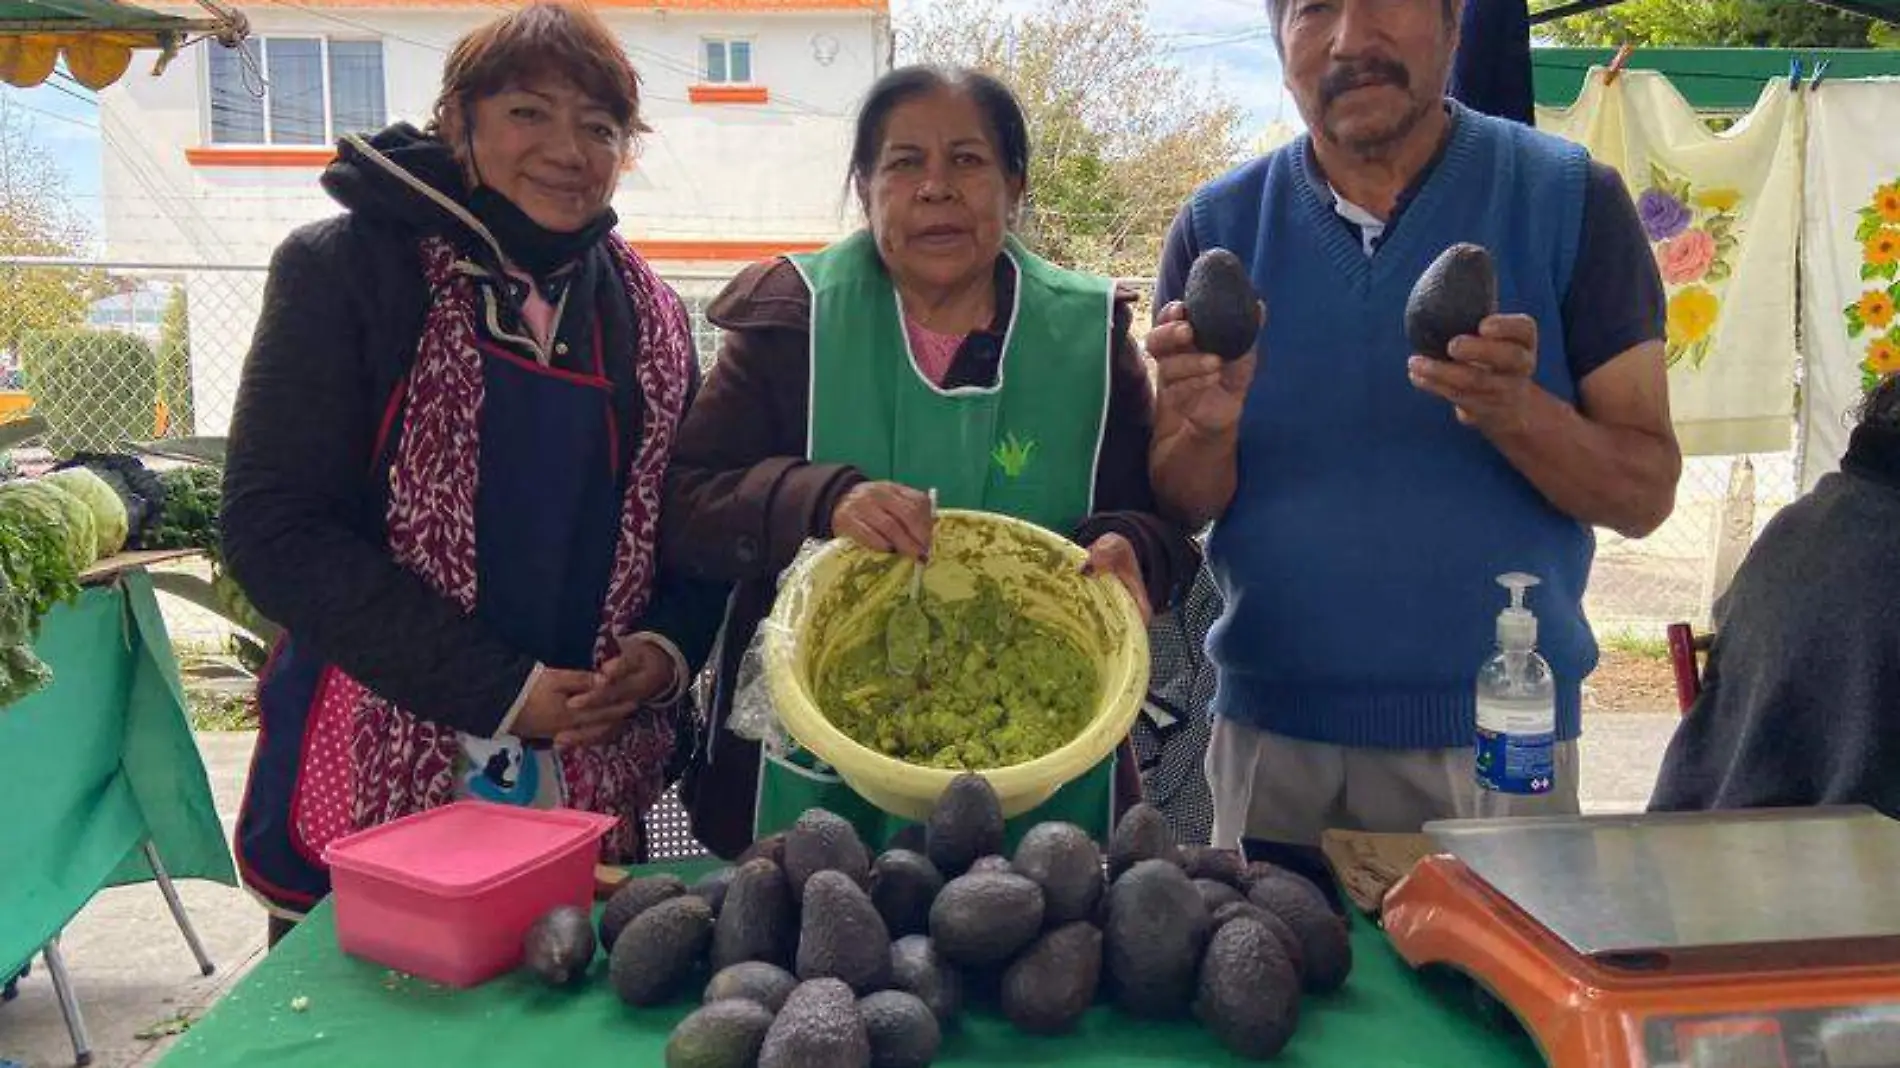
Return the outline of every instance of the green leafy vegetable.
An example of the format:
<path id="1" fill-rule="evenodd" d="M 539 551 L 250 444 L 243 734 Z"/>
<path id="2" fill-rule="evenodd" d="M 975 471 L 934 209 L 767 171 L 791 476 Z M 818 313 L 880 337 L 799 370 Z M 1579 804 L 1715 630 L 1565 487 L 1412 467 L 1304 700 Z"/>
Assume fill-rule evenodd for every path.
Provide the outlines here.
<path id="1" fill-rule="evenodd" d="M 219 556 L 219 521 L 222 475 L 222 468 L 193 465 L 165 471 L 159 475 L 165 498 L 162 512 L 144 539 L 145 547 L 151 549 L 196 549 L 204 551 L 215 561 Z"/>
<path id="2" fill-rule="evenodd" d="M 51 673 L 30 648 L 39 633 L 43 615 L 57 604 L 76 597 L 78 568 L 69 547 L 73 534 L 67 511 L 57 499 L 63 493 L 51 487 L 32 488 L 30 483 L 17 482 L 0 485 L 0 706 L 8 705 L 48 685 Z"/>
<path id="3" fill-rule="evenodd" d="M 52 682 L 52 672 L 34 653 L 30 645 L 16 645 L 0 649 L 0 708 L 10 705 L 44 688 Z"/>
<path id="4" fill-rule="evenodd" d="M 123 548 L 132 549 L 145 548 L 144 539 L 148 527 L 157 520 L 163 509 L 165 498 L 164 487 L 157 473 L 145 467 L 138 457 L 120 453 L 89 453 L 80 453 L 56 466 L 56 470 L 84 467 L 100 477 L 117 492 L 127 513 L 127 532 Z"/>
<path id="5" fill-rule="evenodd" d="M 0 485 L 0 521 L 8 520 L 42 529 L 44 541 L 36 545 L 32 564 L 37 577 L 38 569 L 50 566 L 50 561 L 41 557 L 40 552 L 50 544 L 58 549 L 49 555 L 63 556 L 72 576 L 92 564 L 97 542 L 91 512 L 81 501 L 59 488 L 34 480 L 17 480 Z"/>
<path id="6" fill-rule="evenodd" d="M 116 490 L 98 474 L 85 467 L 73 467 L 46 474 L 40 481 L 70 493 L 86 505 L 94 520 L 95 544 L 95 558 L 103 559 L 119 552 L 125 545 L 129 520 L 126 505 Z"/>

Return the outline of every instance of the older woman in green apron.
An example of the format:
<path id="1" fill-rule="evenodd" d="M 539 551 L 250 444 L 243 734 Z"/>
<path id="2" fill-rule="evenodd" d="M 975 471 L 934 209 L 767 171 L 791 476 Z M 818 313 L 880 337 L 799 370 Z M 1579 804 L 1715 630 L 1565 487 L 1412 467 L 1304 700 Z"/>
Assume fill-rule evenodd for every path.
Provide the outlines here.
<path id="1" fill-rule="evenodd" d="M 874 85 L 858 117 L 850 180 L 865 210 L 866 228 L 820 251 L 756 263 L 727 286 L 707 314 L 725 333 L 718 363 L 683 424 L 663 515 L 662 559 L 694 575 L 738 584 L 727 610 L 709 723 L 683 790 L 698 839 L 727 858 L 816 805 L 845 814 L 876 847 L 900 829 L 802 751 L 780 756 L 726 729 L 744 654 L 775 595 L 777 578 L 807 540 L 848 537 L 870 548 L 923 559 L 930 544 L 930 488 L 943 506 L 1005 513 L 1069 535 L 1089 549 L 1089 567 L 1121 579 L 1146 611 L 1170 605 L 1199 560 L 1186 534 L 1156 515 L 1146 467 L 1154 401 L 1150 379 L 1129 330 L 1134 294 L 1103 278 L 1062 269 L 1034 255 L 1009 232 L 1026 192 L 1029 146 L 1024 113 L 1006 86 L 972 72 L 906 67 Z M 1105 835 L 1117 808 L 1139 797 L 1139 775 L 1125 749 L 1018 822 L 1063 818 Z"/>

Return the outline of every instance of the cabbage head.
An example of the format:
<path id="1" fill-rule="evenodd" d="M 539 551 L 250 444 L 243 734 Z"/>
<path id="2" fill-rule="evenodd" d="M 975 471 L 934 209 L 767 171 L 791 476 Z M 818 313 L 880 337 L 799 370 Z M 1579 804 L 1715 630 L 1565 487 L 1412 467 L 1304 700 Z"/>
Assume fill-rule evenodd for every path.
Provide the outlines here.
<path id="1" fill-rule="evenodd" d="M 35 479 L 14 481 L 0 485 L 0 522 L 16 515 L 26 517 L 28 521 L 51 526 L 58 532 L 59 542 L 75 570 L 83 570 L 96 561 L 98 540 L 91 510 L 76 496 L 57 486 Z"/>
<path id="2" fill-rule="evenodd" d="M 127 508 L 119 494 L 106 480 L 87 467 L 71 467 L 44 476 L 39 480 L 71 493 L 86 505 L 94 518 L 96 539 L 96 560 L 116 555 L 126 544 L 129 522 Z"/>

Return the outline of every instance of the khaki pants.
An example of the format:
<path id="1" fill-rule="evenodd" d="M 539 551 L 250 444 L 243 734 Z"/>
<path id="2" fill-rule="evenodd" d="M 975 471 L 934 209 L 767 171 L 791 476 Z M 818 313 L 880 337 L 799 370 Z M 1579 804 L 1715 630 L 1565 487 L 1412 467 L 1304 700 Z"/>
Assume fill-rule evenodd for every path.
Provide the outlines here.
<path id="1" fill-rule="evenodd" d="M 1205 765 L 1214 805 L 1213 844 L 1233 849 L 1241 838 L 1316 847 L 1325 829 L 1347 829 L 1374 832 L 1417 833 L 1424 823 L 1435 819 L 1510 816 L 1571 815 L 1578 813 L 1576 741 L 1559 742 L 1554 749 L 1556 785 L 1549 794 L 1534 796 L 1496 794 L 1481 790 L 1475 783 L 1473 748 L 1395 750 L 1347 747 L 1292 739 L 1215 717 Z"/>

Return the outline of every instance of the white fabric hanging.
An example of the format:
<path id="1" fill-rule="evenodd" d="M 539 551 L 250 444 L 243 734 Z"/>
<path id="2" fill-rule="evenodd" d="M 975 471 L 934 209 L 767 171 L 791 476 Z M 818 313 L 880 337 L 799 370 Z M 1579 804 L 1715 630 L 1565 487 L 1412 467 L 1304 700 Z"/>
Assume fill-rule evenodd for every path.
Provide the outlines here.
<path id="1" fill-rule="evenodd" d="M 1622 175 L 1636 202 L 1667 288 L 1670 404 L 1682 448 L 1693 455 L 1780 451 L 1790 447 L 1795 406 L 1797 241 L 1801 199 L 1803 101 L 1782 78 L 1768 82 L 1751 113 L 1723 134 L 1712 132 L 1664 75 L 1651 71 L 1626 71 L 1610 82 L 1603 67 L 1591 69 L 1579 99 L 1567 109 L 1538 108 L 1538 128 L 1575 141 Z"/>
<path id="2" fill-rule="evenodd" d="M 1879 374 L 1900 373 L 1900 220 L 1900 78 L 1824 82 L 1809 95 L 1802 269 L 1804 376 L 1800 483 L 1804 493 L 1822 476 L 1836 469 L 1847 444 L 1856 405 Z"/>

